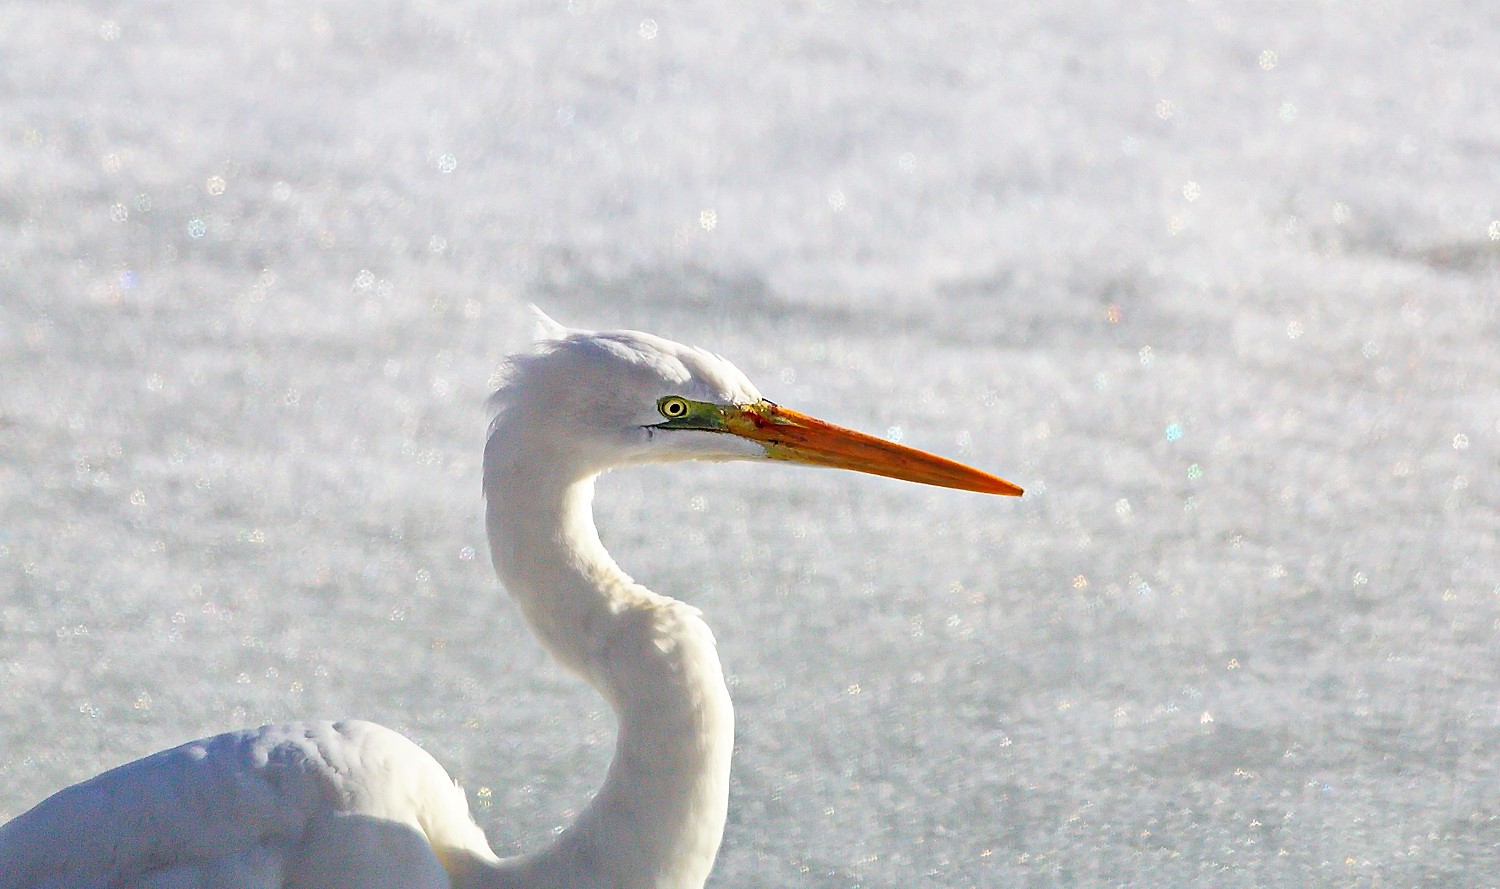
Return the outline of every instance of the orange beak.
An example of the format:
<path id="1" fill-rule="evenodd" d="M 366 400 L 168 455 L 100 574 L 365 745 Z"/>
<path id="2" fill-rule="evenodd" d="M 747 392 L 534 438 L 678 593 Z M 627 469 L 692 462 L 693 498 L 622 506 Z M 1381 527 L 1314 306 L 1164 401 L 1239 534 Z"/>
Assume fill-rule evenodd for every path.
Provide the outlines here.
<path id="1" fill-rule="evenodd" d="M 764 445 L 768 458 L 856 471 L 935 486 L 1010 496 L 1021 496 L 1023 489 L 998 477 L 948 459 L 829 423 L 767 402 L 762 402 L 722 410 L 724 431 Z"/>

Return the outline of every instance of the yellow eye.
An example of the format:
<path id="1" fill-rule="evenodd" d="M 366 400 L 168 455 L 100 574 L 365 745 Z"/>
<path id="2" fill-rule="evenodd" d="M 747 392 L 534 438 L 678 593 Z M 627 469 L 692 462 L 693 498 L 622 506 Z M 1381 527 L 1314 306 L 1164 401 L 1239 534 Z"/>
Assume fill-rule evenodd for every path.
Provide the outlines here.
<path id="1" fill-rule="evenodd" d="M 669 396 L 658 400 L 658 409 L 662 416 L 670 420 L 683 418 L 690 413 L 690 404 L 686 399 L 674 396 Z"/>

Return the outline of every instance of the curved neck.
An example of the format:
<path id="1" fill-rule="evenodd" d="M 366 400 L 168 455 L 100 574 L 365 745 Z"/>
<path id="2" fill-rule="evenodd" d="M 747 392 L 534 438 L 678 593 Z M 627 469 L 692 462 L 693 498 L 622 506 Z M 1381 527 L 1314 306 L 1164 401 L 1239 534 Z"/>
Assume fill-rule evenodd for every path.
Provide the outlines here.
<path id="1" fill-rule="evenodd" d="M 733 714 L 711 632 L 694 608 L 636 585 L 605 551 L 592 520 L 593 473 L 576 478 L 538 476 L 527 468 L 549 462 L 509 460 L 498 449 L 495 436 L 487 449 L 485 475 L 488 533 L 496 571 L 542 644 L 559 662 L 588 681 L 611 705 L 619 722 L 616 749 L 603 788 L 550 848 L 526 857 L 509 860 L 475 874 L 475 885 L 651 887 L 655 889 L 701 888 L 716 856 L 726 819 Z"/>

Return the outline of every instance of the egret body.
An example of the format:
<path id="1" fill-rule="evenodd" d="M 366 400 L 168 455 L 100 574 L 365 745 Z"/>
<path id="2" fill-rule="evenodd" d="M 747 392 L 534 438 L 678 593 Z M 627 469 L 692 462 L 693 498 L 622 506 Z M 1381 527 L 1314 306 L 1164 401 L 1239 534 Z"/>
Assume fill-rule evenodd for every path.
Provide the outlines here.
<path id="1" fill-rule="evenodd" d="M 620 569 L 600 542 L 591 514 L 594 480 L 608 468 L 672 460 L 778 460 L 844 468 L 961 489 L 1017 496 L 1020 488 L 973 468 L 819 421 L 771 403 L 730 363 L 707 352 L 636 331 L 592 332 L 565 329 L 544 318 L 535 351 L 511 358 L 485 450 L 483 474 L 491 555 L 499 577 L 548 653 L 599 691 L 618 717 L 616 749 L 602 789 L 551 846 L 528 856 L 499 859 L 469 814 L 464 794 L 433 758 L 400 734 L 367 722 L 294 723 L 223 734 L 157 753 L 56 793 L 0 829 L 0 889 L 412 889 L 460 887 L 535 889 L 684 889 L 703 886 L 720 845 L 727 811 L 733 716 L 712 634 L 695 607 L 644 588 Z"/>

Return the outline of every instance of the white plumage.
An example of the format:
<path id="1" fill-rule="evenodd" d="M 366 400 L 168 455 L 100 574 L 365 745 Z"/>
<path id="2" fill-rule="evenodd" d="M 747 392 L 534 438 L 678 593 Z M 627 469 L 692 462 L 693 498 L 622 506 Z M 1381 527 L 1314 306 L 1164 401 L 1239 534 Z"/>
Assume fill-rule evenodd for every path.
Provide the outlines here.
<path id="1" fill-rule="evenodd" d="M 425 853 L 411 861 L 487 853 L 484 838 L 467 814 L 464 796 L 435 761 L 402 735 L 371 723 L 352 721 L 268 726 L 195 741 L 122 766 L 60 792 L 0 830 L 0 886 L 69 889 L 105 889 L 109 887 L 279 887 L 285 885 L 387 885 L 374 880 L 310 882 L 306 877 L 337 860 L 344 835 L 362 830 L 394 853 L 407 846 Z M 390 885 L 449 885 L 440 868 L 428 874 L 442 882 L 404 880 Z"/>
<path id="2" fill-rule="evenodd" d="M 0 828 L 0 889 L 360 889 L 446 887 L 678 889 L 703 886 L 719 847 L 727 808 L 733 714 L 711 632 L 695 608 L 645 589 L 620 570 L 600 542 L 591 513 L 594 478 L 611 467 L 651 461 L 690 459 L 778 459 L 846 468 L 991 493 L 1019 494 L 1021 489 L 974 469 L 826 424 L 766 402 L 737 368 L 710 353 L 638 332 L 569 331 L 544 318 L 536 351 L 512 359 L 485 451 L 484 486 L 491 553 L 498 575 L 548 652 L 591 684 L 614 708 L 619 726 L 615 755 L 602 789 L 551 847 L 521 858 L 499 860 L 469 814 L 464 795 L 433 758 L 396 732 L 366 722 L 298 723 L 223 734 L 151 755 L 59 792 Z"/>

